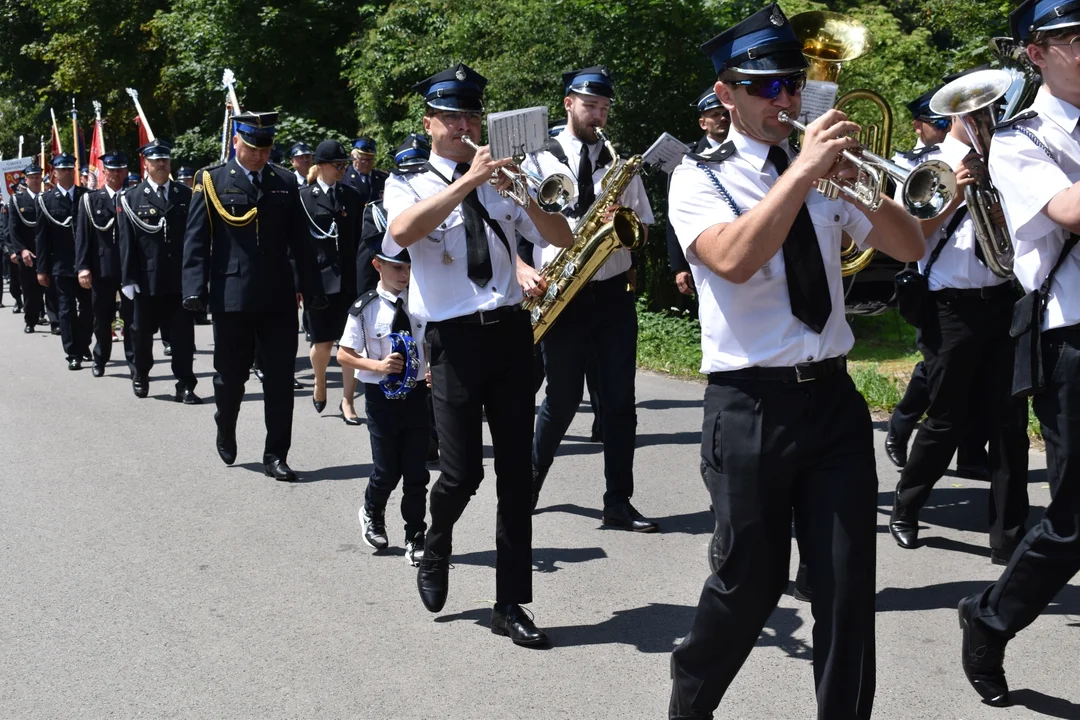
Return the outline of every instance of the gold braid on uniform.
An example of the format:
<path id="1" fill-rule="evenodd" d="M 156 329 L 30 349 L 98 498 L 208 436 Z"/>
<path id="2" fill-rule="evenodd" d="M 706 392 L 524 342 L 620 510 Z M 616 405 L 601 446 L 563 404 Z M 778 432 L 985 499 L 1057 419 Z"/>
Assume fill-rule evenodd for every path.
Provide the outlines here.
<path id="1" fill-rule="evenodd" d="M 221 219 L 226 223 L 234 227 L 243 227 L 249 224 L 256 219 L 258 208 L 254 207 L 242 216 L 234 216 L 226 212 L 217 195 L 210 175 L 208 171 L 204 170 L 202 175 L 203 185 L 203 189 L 209 202 L 213 205 Z M 199 192 L 198 187 L 195 192 Z"/>

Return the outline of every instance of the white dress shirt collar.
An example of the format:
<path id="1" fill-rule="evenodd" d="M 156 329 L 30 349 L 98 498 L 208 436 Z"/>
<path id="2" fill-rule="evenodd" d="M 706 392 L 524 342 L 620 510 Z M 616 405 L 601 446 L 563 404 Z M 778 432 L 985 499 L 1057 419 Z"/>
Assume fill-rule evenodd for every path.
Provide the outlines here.
<path id="1" fill-rule="evenodd" d="M 570 131 L 568 124 L 555 138 L 567 151 L 568 159 L 576 159 L 579 161 L 582 147 L 585 143 Z M 597 160 L 604 144 L 598 141 L 587 145 L 589 151 L 590 161 L 594 163 L 594 173 L 595 171 L 595 160 Z M 573 168 L 576 172 L 577 165 L 572 162 Z"/>
<path id="2" fill-rule="evenodd" d="M 336 187 L 336 183 L 333 185 L 328 185 L 323 181 L 321 177 L 318 177 L 317 180 L 318 185 L 324 193 L 328 193 L 332 188 Z"/>
<path id="3" fill-rule="evenodd" d="M 1039 90 L 1033 103 L 1030 107 L 1041 115 L 1056 123 L 1067 132 L 1072 133 L 1080 119 L 1080 109 L 1068 102 L 1054 96 L 1044 85 Z"/>
<path id="4" fill-rule="evenodd" d="M 105 189 L 107 192 L 109 199 L 113 199 L 118 191 L 114 190 L 106 184 Z"/>
<path id="5" fill-rule="evenodd" d="M 444 178 L 453 181 L 458 163 L 459 162 L 442 157 L 433 151 L 430 154 L 428 162 Z"/>
<path id="6" fill-rule="evenodd" d="M 729 131 L 727 140 L 735 145 L 736 151 L 758 171 L 763 172 L 765 164 L 768 160 L 768 154 L 772 146 L 743 134 L 732 125 Z M 785 139 L 779 146 L 790 157 L 788 150 L 788 143 Z"/>
<path id="7" fill-rule="evenodd" d="M 24 190 L 31 198 L 33 200 L 37 199 L 36 198 L 38 193 L 36 193 L 29 189 L 29 187 L 25 187 Z"/>
<path id="8" fill-rule="evenodd" d="M 380 280 L 377 285 L 376 290 L 379 296 L 387 301 L 391 304 L 395 304 L 399 298 L 403 300 L 407 308 L 408 304 L 408 288 L 403 289 L 398 295 L 394 293 L 384 286 L 383 282 Z"/>
<path id="9" fill-rule="evenodd" d="M 164 188 L 165 195 L 167 196 L 169 192 L 170 186 L 170 180 L 167 180 L 160 186 L 149 177 L 147 177 L 147 182 L 150 187 L 152 193 L 157 194 L 159 187 Z"/>

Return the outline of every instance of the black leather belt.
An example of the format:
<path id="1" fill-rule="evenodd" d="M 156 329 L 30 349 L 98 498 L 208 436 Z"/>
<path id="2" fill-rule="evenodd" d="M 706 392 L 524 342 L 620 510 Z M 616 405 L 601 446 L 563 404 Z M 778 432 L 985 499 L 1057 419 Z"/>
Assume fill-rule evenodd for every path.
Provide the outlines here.
<path id="1" fill-rule="evenodd" d="M 465 324 L 488 325 L 494 324 L 504 320 L 510 319 L 513 315 L 524 312 L 519 304 L 510 306 L 503 306 L 490 310 L 478 310 L 477 312 L 466 315 L 429 323 L 434 325 L 443 324 Z"/>
<path id="2" fill-rule="evenodd" d="M 1010 281 L 993 286 L 980 288 L 965 289 L 945 288 L 931 293 L 932 297 L 948 300 L 963 299 L 973 299 L 988 300 L 1007 295 L 1017 295 L 1013 282 Z"/>
<path id="3" fill-rule="evenodd" d="M 774 367 L 752 367 L 730 371 L 709 373 L 709 384 L 724 384 L 732 380 L 743 380 L 747 379 L 777 382 L 802 383 L 821 379 L 835 374 L 846 373 L 846 356 L 840 356 L 816 362 L 801 363 L 794 366 Z"/>

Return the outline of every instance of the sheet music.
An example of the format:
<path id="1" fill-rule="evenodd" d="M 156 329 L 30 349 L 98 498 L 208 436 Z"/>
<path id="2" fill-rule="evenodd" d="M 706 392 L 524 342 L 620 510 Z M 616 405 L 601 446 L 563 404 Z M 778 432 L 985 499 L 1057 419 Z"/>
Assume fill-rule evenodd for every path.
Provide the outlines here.
<path id="1" fill-rule="evenodd" d="M 838 84 L 830 82 L 808 80 L 801 93 L 802 97 L 802 106 L 799 120 L 804 124 L 808 125 L 834 106 L 838 95 Z"/>
<path id="2" fill-rule="evenodd" d="M 659 166 L 664 173 L 671 173 L 679 164 L 687 151 L 687 145 L 665 131 L 649 148 L 644 154 L 643 159 L 645 163 Z"/>
<path id="3" fill-rule="evenodd" d="M 548 110 L 546 106 L 542 106 L 488 114 L 487 126 L 492 158 L 497 160 L 539 151 L 543 149 L 547 138 Z"/>

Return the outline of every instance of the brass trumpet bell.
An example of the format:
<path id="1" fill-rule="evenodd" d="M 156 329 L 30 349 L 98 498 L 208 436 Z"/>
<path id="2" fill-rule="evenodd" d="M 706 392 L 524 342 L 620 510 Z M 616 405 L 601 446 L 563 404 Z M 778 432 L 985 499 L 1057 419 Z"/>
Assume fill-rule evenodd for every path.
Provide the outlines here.
<path id="1" fill-rule="evenodd" d="M 796 14 L 789 21 L 796 36 L 803 44 L 802 51 L 811 65 L 806 74 L 809 80 L 836 82 L 843 63 L 849 62 L 869 52 L 873 45 L 872 35 L 865 25 L 851 17 L 838 13 L 826 11 L 812 11 Z"/>

